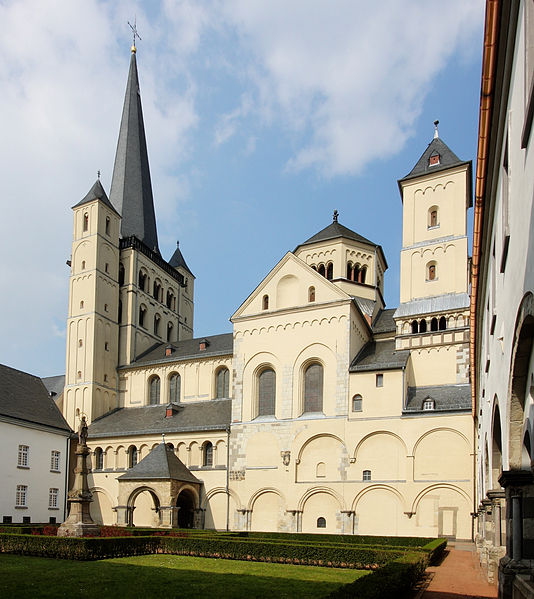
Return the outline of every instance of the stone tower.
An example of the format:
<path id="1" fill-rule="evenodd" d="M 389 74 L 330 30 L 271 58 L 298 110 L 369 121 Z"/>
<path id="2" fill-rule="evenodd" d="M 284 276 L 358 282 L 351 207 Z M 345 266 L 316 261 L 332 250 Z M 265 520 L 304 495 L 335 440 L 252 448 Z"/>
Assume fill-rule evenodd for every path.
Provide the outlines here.
<path id="1" fill-rule="evenodd" d="M 84 199 L 74 207 L 74 233 L 72 253 L 68 319 L 66 381 L 63 410 L 68 423 L 75 429 L 82 414 L 86 415 L 88 423 L 122 404 L 120 383 L 117 367 L 129 365 L 156 343 L 170 343 L 193 336 L 194 278 L 178 246 L 168 263 L 162 256 L 159 247 L 136 60 L 135 45 L 132 51 L 109 200 L 99 180 Z"/>
<path id="2" fill-rule="evenodd" d="M 97 180 L 87 195 L 73 208 L 74 218 L 67 331 L 66 373 L 64 400 L 64 415 L 71 427 L 76 428 L 80 415 L 85 414 L 89 421 L 105 413 L 117 405 L 117 380 L 116 370 L 119 344 L 118 307 L 119 238 L 120 216 L 111 204 L 99 180 Z"/>
<path id="3" fill-rule="evenodd" d="M 396 349 L 412 349 L 412 359 L 418 380 L 409 381 L 416 385 L 468 383 L 468 351 L 469 301 L 468 292 L 469 272 L 467 226 L 467 210 L 472 204 L 471 161 L 461 161 L 439 137 L 436 122 L 434 137 L 410 173 L 398 182 L 403 204 L 403 246 L 401 252 L 400 303 L 395 315 L 397 331 Z M 425 346 L 436 351 L 422 351 Z"/>

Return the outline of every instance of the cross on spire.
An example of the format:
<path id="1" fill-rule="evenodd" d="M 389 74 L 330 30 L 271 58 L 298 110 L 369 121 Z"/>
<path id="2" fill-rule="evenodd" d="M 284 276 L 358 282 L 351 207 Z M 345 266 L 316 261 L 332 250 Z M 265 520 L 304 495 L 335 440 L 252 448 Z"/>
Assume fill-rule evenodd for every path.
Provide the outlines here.
<path id="1" fill-rule="evenodd" d="M 140 40 L 142 39 L 138 33 L 136 27 L 136 16 L 135 16 L 133 26 L 128 20 L 128 25 L 129 25 L 132 31 L 133 35 L 133 41 L 131 50 L 134 54 L 136 51 L 135 41 L 136 37 Z"/>

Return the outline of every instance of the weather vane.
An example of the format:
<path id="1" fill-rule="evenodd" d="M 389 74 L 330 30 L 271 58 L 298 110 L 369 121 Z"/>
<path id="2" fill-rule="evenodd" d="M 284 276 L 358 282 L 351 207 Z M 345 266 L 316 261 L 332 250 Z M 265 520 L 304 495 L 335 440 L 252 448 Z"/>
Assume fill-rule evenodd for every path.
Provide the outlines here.
<path id="1" fill-rule="evenodd" d="M 133 36 L 132 52 L 136 53 L 136 49 L 135 42 L 136 37 L 140 40 L 142 39 L 138 33 L 136 27 L 136 16 L 135 16 L 133 26 L 128 20 L 128 24 L 132 30 Z"/>

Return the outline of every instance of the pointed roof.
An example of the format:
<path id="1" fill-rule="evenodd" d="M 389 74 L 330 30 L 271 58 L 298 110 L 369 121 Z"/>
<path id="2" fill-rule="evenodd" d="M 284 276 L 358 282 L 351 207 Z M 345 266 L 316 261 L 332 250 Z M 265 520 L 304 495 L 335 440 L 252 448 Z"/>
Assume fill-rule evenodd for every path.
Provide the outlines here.
<path id="1" fill-rule="evenodd" d="M 310 238 L 298 246 L 294 251 L 295 252 L 299 247 L 329 240 L 341 237 L 350 239 L 371 245 L 375 247 L 379 247 L 378 245 L 340 224 L 338 221 L 339 214 L 337 210 L 334 210 L 332 223 Z"/>
<path id="2" fill-rule="evenodd" d="M 139 480 L 170 479 L 185 482 L 199 483 L 200 482 L 188 469 L 168 446 L 162 442 L 137 464 L 120 477 L 119 480 Z"/>
<path id="3" fill-rule="evenodd" d="M 407 175 L 399 180 L 399 184 L 404 181 L 415 178 L 420 176 L 437 172 L 461 165 L 470 165 L 472 161 L 463 161 L 438 137 L 434 137 L 413 168 Z M 430 163 L 430 157 L 439 153 L 439 163 L 432 165 Z"/>
<path id="4" fill-rule="evenodd" d="M 110 195 L 111 202 L 122 216 L 121 227 L 121 236 L 125 238 L 135 236 L 151 249 L 159 252 L 152 189 L 139 86 L 136 58 L 136 53 L 132 51 L 128 78 L 113 173 Z"/>
<path id="5" fill-rule="evenodd" d="M 179 247 L 179 243 L 177 240 L 177 247 L 174 253 L 169 261 L 169 265 L 175 268 L 182 267 L 193 276 L 193 274 L 187 265 Z"/>
<path id="6" fill-rule="evenodd" d="M 93 201 L 97 199 L 101 200 L 105 205 L 111 209 L 117 214 L 117 211 L 108 198 L 99 178 L 96 181 L 85 197 L 82 200 L 72 207 L 73 209 L 80 206 Z"/>

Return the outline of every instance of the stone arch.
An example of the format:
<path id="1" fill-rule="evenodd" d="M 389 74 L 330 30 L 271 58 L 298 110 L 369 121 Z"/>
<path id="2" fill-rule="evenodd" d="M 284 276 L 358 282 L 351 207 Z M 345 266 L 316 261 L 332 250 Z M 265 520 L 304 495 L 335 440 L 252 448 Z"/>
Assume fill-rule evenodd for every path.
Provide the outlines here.
<path id="1" fill-rule="evenodd" d="M 437 427 L 426 432 L 416 441 L 413 452 L 414 460 L 414 480 L 418 481 L 449 480 L 468 480 L 472 477 L 471 448 L 465 436 L 455 429 L 444 427 Z M 447 460 L 443 459 L 443 455 L 447 455 Z"/>
<path id="2" fill-rule="evenodd" d="M 509 407 L 508 462 L 509 469 L 521 469 L 523 439 L 524 419 L 526 396 L 527 379 L 534 341 L 534 295 L 529 291 L 523 298 L 518 310 L 514 332 L 510 370 L 511 378 L 509 385 L 508 402 Z"/>
<path id="3" fill-rule="evenodd" d="M 313 436 L 304 442 L 297 454 L 296 467 L 296 477 L 298 482 L 307 481 L 312 481 L 316 479 L 316 469 L 318 462 L 325 462 L 324 472 L 326 480 L 345 480 L 348 466 L 348 456 L 346 447 L 343 441 L 335 435 L 330 433 L 322 433 Z"/>
<path id="4" fill-rule="evenodd" d="M 315 532 L 334 533 L 342 532 L 342 515 L 341 513 L 344 509 L 344 501 L 335 491 L 328 487 L 321 486 L 308 489 L 300 499 L 298 509 L 302 511 L 302 532 L 307 533 Z M 318 527 L 318 522 L 320 518 L 325 518 L 325 526 Z"/>
<path id="5" fill-rule="evenodd" d="M 470 500 L 468 493 L 458 486 L 450 483 L 438 483 L 427 487 L 420 492 L 413 501 L 411 511 L 415 516 L 418 530 L 422 536 L 442 536 L 465 539 L 469 539 L 471 535 Z"/>
<path id="6" fill-rule="evenodd" d="M 284 496 L 277 488 L 263 488 L 255 492 L 251 497 L 248 504 L 248 508 L 251 512 L 251 518 L 250 525 L 252 531 L 278 531 L 286 517 L 285 511 L 286 507 L 286 502 Z"/>
<path id="7" fill-rule="evenodd" d="M 224 530 L 228 527 L 230 529 L 234 528 L 234 522 L 236 514 L 241 507 L 241 502 L 236 492 L 230 488 L 227 495 L 226 487 L 216 487 L 209 490 L 205 496 L 202 503 L 202 507 L 205 511 L 205 528 L 209 529 Z M 228 511 L 228 520 L 227 517 L 227 509 Z"/>
<path id="8" fill-rule="evenodd" d="M 388 485 L 379 484 L 370 486 L 362 490 L 355 498 L 353 502 L 353 509 L 355 513 L 355 524 L 357 534 L 389 535 L 398 535 L 401 531 L 403 513 L 405 509 L 405 499 L 396 489 Z"/>
<path id="9" fill-rule="evenodd" d="M 89 504 L 90 514 L 94 522 L 100 525 L 109 526 L 115 524 L 115 515 L 113 511 L 113 502 L 111 497 L 107 491 L 100 487 L 92 487 L 90 490 L 94 500 Z"/>
<path id="10" fill-rule="evenodd" d="M 195 522 L 195 513 L 199 506 L 199 496 L 197 491 L 192 485 L 184 485 L 180 490 L 176 498 L 176 507 L 179 508 L 177 516 L 177 523 L 179 528 L 194 528 Z"/>
<path id="11" fill-rule="evenodd" d="M 494 400 L 492 420 L 491 431 L 491 480 L 488 482 L 492 489 L 498 489 L 500 486 L 498 479 L 502 470 L 502 431 L 499 405 L 497 396 L 495 395 Z"/>
<path id="12" fill-rule="evenodd" d="M 128 508 L 129 525 L 154 527 L 159 524 L 159 510 L 161 503 L 159 496 L 153 488 L 143 485 L 133 490 L 128 498 L 127 503 Z"/>
<path id="13" fill-rule="evenodd" d="M 406 480 L 406 461 L 407 449 L 404 440 L 393 432 L 383 430 L 381 431 L 374 431 L 362 438 L 356 447 L 354 453 L 355 463 L 351 466 L 352 474 L 351 478 L 361 479 L 363 469 L 371 470 L 372 480 Z"/>

